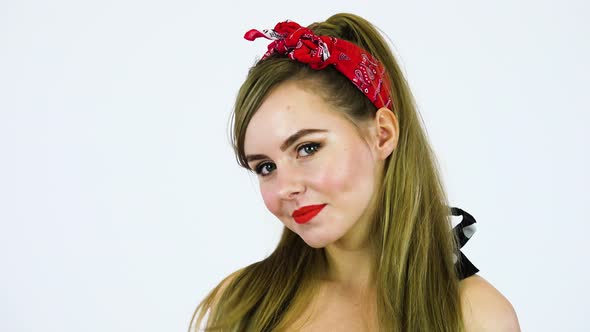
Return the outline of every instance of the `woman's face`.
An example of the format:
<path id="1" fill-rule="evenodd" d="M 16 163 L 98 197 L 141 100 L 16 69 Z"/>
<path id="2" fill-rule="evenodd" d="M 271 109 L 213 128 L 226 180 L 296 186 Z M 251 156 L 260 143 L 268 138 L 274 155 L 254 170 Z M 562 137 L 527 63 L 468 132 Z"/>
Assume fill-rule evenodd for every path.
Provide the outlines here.
<path id="1" fill-rule="evenodd" d="M 335 110 L 320 97 L 298 87 L 297 83 L 287 82 L 274 89 L 265 100 L 249 123 L 245 138 L 245 151 L 250 168 L 258 173 L 260 189 L 265 205 L 284 225 L 297 234 L 311 247 L 320 248 L 338 241 L 354 241 L 360 244 L 366 237 L 369 223 L 366 212 L 376 190 L 377 179 L 380 178 L 382 164 L 372 147 L 374 143 L 371 139 L 365 140 L 353 123 Z M 294 211 L 306 206 L 324 207 L 308 222 L 309 216 L 293 217 Z M 371 137 L 371 126 L 367 125 L 364 130 L 369 134 L 364 137 Z"/>

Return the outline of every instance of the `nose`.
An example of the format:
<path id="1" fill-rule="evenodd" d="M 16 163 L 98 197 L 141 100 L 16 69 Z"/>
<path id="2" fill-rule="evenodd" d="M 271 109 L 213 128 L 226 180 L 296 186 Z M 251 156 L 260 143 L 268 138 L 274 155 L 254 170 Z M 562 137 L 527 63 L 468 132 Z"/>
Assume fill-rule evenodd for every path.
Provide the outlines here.
<path id="1" fill-rule="evenodd" d="M 305 185 L 301 175 L 295 167 L 284 166 L 278 169 L 277 180 L 277 188 L 278 196 L 282 199 L 287 200 L 291 200 L 296 198 L 300 196 L 305 192 Z"/>

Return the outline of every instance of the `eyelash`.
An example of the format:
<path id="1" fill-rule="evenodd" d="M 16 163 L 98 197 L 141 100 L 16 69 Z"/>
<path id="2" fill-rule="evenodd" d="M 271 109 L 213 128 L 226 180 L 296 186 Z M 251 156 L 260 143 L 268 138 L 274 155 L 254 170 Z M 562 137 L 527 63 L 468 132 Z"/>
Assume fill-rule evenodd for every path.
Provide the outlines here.
<path id="1" fill-rule="evenodd" d="M 299 146 L 296 150 L 298 152 L 303 149 L 305 148 L 312 147 L 316 150 L 312 152 L 302 158 L 306 158 L 311 156 L 318 152 L 319 148 L 321 147 L 321 143 L 306 143 L 304 144 Z M 263 168 L 267 165 L 273 164 L 274 163 L 266 162 L 262 162 L 255 166 L 255 173 L 263 177 L 270 175 L 268 174 L 262 174 L 262 172 Z"/>

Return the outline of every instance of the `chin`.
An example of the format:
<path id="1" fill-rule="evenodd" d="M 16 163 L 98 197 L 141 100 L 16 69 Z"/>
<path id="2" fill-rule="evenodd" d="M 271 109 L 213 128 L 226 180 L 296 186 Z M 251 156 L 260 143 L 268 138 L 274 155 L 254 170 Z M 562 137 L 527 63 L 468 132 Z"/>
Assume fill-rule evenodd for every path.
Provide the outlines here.
<path id="1" fill-rule="evenodd" d="M 307 242 L 307 245 L 315 249 L 319 249 L 324 248 L 329 244 L 325 243 L 321 243 L 309 242 L 305 241 L 306 244 Z"/>
<path id="2" fill-rule="evenodd" d="M 313 248 L 318 249 L 323 248 L 331 244 L 337 240 L 335 239 L 329 239 L 313 237 L 312 238 L 299 235 L 304 242 L 309 246 Z"/>
<path id="3" fill-rule="evenodd" d="M 330 243 L 316 242 L 304 241 L 306 240 L 303 241 L 309 246 L 316 249 L 320 249 L 325 247 Z"/>

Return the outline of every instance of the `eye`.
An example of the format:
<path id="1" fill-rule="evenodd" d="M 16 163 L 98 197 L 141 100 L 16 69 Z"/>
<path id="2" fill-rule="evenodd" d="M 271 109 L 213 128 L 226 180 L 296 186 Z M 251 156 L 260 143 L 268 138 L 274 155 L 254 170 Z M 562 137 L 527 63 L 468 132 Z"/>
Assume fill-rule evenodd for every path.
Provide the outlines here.
<path id="1" fill-rule="evenodd" d="M 299 147 L 297 151 L 298 151 L 298 155 L 302 157 L 306 157 L 311 155 L 317 152 L 320 147 L 320 143 L 308 143 Z M 302 156 L 301 153 L 305 153 Z"/>
<path id="2" fill-rule="evenodd" d="M 317 143 L 307 143 L 302 145 L 297 148 L 298 157 L 308 157 L 316 153 L 320 149 L 321 144 Z M 256 165 L 254 169 L 255 173 L 263 177 L 270 175 L 270 173 L 276 169 L 276 165 L 271 162 L 262 162 Z"/>
<path id="3" fill-rule="evenodd" d="M 265 176 L 269 175 L 270 172 L 276 168 L 276 166 L 274 163 L 268 162 L 262 162 L 255 167 L 255 171 L 258 175 Z"/>

